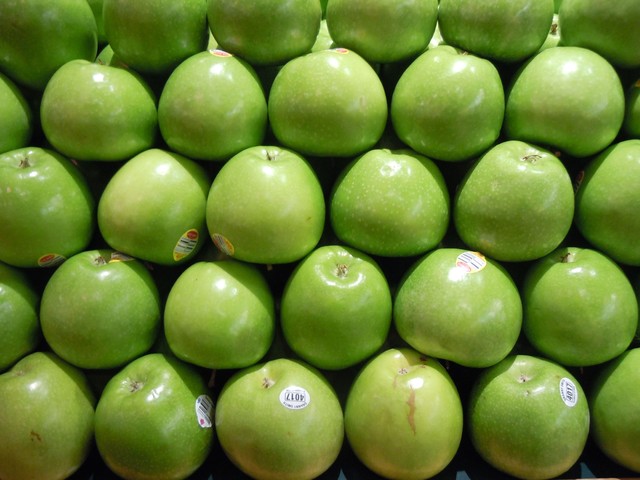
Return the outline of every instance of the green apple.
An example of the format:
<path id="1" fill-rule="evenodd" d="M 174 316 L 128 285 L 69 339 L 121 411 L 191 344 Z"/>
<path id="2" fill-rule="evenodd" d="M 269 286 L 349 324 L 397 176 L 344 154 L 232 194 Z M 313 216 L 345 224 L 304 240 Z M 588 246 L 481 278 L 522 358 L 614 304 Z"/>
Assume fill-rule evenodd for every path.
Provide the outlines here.
<path id="1" fill-rule="evenodd" d="M 342 169 L 332 188 L 329 207 L 331 227 L 340 240 L 369 254 L 385 256 L 412 256 L 425 253 L 438 245 L 447 233 L 450 217 L 450 196 L 442 173 L 438 165 L 428 158 L 407 149 L 389 149 L 375 148 L 359 156 Z"/>
<path id="2" fill-rule="evenodd" d="M 583 451 L 588 438 L 590 421 L 589 406 L 582 386 L 570 372 L 561 366 L 545 358 L 526 355 L 511 355 L 496 365 L 482 371 L 472 386 L 467 406 L 466 417 L 467 432 L 475 449 L 487 463 L 511 476 L 524 479 L 547 479 L 554 478 L 566 472 L 577 462 Z"/>
<path id="3" fill-rule="evenodd" d="M 3 334 L 0 338 L 0 372 L 9 368 L 26 355 L 34 351 L 39 347 L 41 340 L 41 332 L 39 318 L 39 308 L 41 295 L 26 272 L 21 269 L 0 262 L 0 330 Z"/>
<path id="4" fill-rule="evenodd" d="M 518 62 L 526 59 L 537 52 L 547 37 L 554 12 L 554 0 L 440 0 L 438 19 L 441 35 L 446 43 L 482 57 L 502 62 Z"/>
<path id="5" fill-rule="evenodd" d="M 630 86 L 625 93 L 626 94 L 625 101 L 626 101 L 625 116 L 623 124 L 624 133 L 628 135 L 628 137 L 640 139 L 640 78 Z"/>
<path id="6" fill-rule="evenodd" d="M 106 38 L 116 54 L 131 68 L 144 74 L 166 76 L 181 62 L 190 56 L 205 49 L 209 39 L 205 0 L 138 0 L 134 1 L 122 0 L 103 0 L 103 13 L 102 17 Z"/>
<path id="7" fill-rule="evenodd" d="M 395 326 L 400 337 L 412 347 L 424 354 L 451 361 L 464 366 L 478 368 L 491 366 L 502 360 L 512 351 L 520 334 L 522 322 L 522 305 L 518 289 L 507 270 L 497 262 L 478 253 L 456 248 L 439 248 L 418 259 L 406 273 L 396 291 L 393 312 Z"/>
<path id="8" fill-rule="evenodd" d="M 640 244 L 638 240 L 640 233 L 640 219 L 637 212 L 640 207 L 640 193 L 636 181 L 640 172 L 640 139 L 627 139 L 613 144 L 595 158 L 591 159 L 582 173 L 575 200 L 575 224 L 584 237 L 594 246 L 620 263 L 640 266 Z"/>
<path id="9" fill-rule="evenodd" d="M 216 49 L 196 54 L 183 61 L 170 75 L 161 93 L 158 106 L 159 127 L 164 140 L 172 150 L 197 160 L 226 160 L 242 150 L 262 143 L 267 130 L 267 103 L 261 83 L 253 67 L 240 58 L 222 50 Z"/>
<path id="10" fill-rule="evenodd" d="M 559 46 L 541 51 L 523 64 L 510 83 L 507 92 L 504 128 L 506 138 L 532 142 L 551 149 L 556 149 L 572 157 L 586 157 L 598 153 L 614 141 L 621 128 L 625 111 L 625 95 L 619 76 L 611 64 L 597 53 L 582 47 Z"/>
<path id="11" fill-rule="evenodd" d="M 336 47 L 335 43 L 331 37 L 328 28 L 327 23 L 325 18 L 321 22 L 320 28 L 314 44 L 311 49 L 311 52 L 321 50 L 331 49 Z"/>
<path id="12" fill-rule="evenodd" d="M 381 138 L 387 122 L 388 110 L 385 90 L 376 72 L 370 64 L 355 52 L 342 48 L 336 48 L 316 51 L 289 61 L 279 71 L 272 84 L 268 99 L 269 121 L 275 137 L 281 144 L 303 154 L 321 157 L 348 157 L 363 153 L 374 146 Z"/>
<path id="13" fill-rule="evenodd" d="M 328 469 L 336 460 L 341 450 L 344 434 L 343 412 L 335 391 L 321 372 L 303 362 L 283 358 L 279 358 L 243 369 L 235 373 L 225 384 L 218 397 L 215 414 L 215 426 L 219 442 L 227 457 L 244 473 L 257 480 L 299 480 L 316 478 Z"/>
<path id="14" fill-rule="evenodd" d="M 123 161 L 153 146 L 156 140 L 158 121 L 155 96 L 145 81 L 134 71 L 84 60 L 71 60 L 58 69 L 51 78 L 43 93 L 40 108 L 40 116 L 42 129 L 47 140 L 58 152 L 77 160 L 108 161 Z"/>
<path id="15" fill-rule="evenodd" d="M 69 477 L 80 468 L 87 458 L 93 445 L 95 399 L 85 374 L 79 369 L 68 364 L 52 353 L 38 351 L 25 356 L 8 371 L 0 375 L 0 397 L 2 401 L 0 412 L 0 477 L 4 480 L 20 480 L 28 478 L 43 480 L 56 480 Z"/>
<path id="16" fill-rule="evenodd" d="M 338 46 L 353 50 L 372 63 L 391 63 L 406 60 L 414 57 L 426 50 L 435 30 L 438 13 L 438 0 L 333 0 L 327 4 L 326 18 L 327 26 L 330 34 Z"/>
<path id="17" fill-rule="evenodd" d="M 588 393 L 589 402 L 591 410 L 591 435 L 595 443 L 610 459 L 627 468 L 640 473 L 640 452 L 637 447 L 640 443 L 640 348 L 632 348 L 619 356 L 596 373 L 592 386 Z"/>
<path id="18" fill-rule="evenodd" d="M 432 159 L 451 162 L 467 160 L 480 154 L 492 145 L 498 138 L 503 122 L 505 98 L 500 74 L 494 65 L 489 61 L 446 45 L 442 45 L 428 50 L 412 62 L 400 77 L 392 93 L 390 115 L 394 130 L 400 139 L 412 149 Z"/>
<path id="19" fill-rule="evenodd" d="M 75 59 L 93 60 L 97 53 L 98 44 L 97 35 L 97 27 L 93 12 L 87 0 L 57 0 L 53 2 L 49 0 L 3 0 L 0 4 L 0 70 L 21 85 L 37 91 L 42 91 L 51 77 L 58 68 L 69 61 Z"/>
<path id="20" fill-rule="evenodd" d="M 155 342 L 160 327 L 161 309 L 159 293 L 151 273 L 141 261 L 108 249 L 84 251 L 72 256 L 55 270 L 47 282 L 43 292 L 40 308 L 40 322 L 44 337 L 51 349 L 67 362 L 84 369 L 103 369 L 120 367 L 149 350 Z"/>
<path id="21" fill-rule="evenodd" d="M 164 314 L 164 332 L 171 351 L 180 359 L 199 366 L 214 369 L 231 369 L 248 367 L 260 361 L 268 351 L 273 341 L 275 329 L 275 303 L 270 287 L 262 273 L 254 265 L 230 259 L 215 261 L 200 261 L 191 265 L 181 274 L 173 285 L 166 299 Z"/>
<path id="22" fill-rule="evenodd" d="M 222 49 L 240 56 L 253 65 L 281 65 L 294 58 L 309 52 L 314 44 L 319 31 L 322 15 L 322 8 L 319 0 L 254 0 L 250 2 L 243 0 L 207 0 L 207 16 L 210 29 Z"/>
<path id="23" fill-rule="evenodd" d="M 254 146 L 246 149 L 235 155 L 223 165 L 213 180 L 207 199 L 206 210 L 206 220 L 209 233 L 213 241 L 220 251 L 239 260 L 264 264 L 290 263 L 299 260 L 310 252 L 318 243 L 323 233 L 325 218 L 325 203 L 323 190 L 315 172 L 306 159 L 294 151 L 276 146 Z"/>
<path id="24" fill-rule="evenodd" d="M 34 125 L 34 120 L 31 107 L 25 96 L 15 83 L 8 77 L 0 72 L 0 131 L 3 133 L 0 136 L 0 154 L 20 148 L 27 147 L 33 135 Z"/>
<path id="25" fill-rule="evenodd" d="M 523 330 L 530 343 L 545 356 L 565 366 L 590 366 L 600 364 L 610 360 L 624 352 L 634 339 L 638 325 L 638 304 L 633 285 L 623 270 L 610 258 L 598 251 L 589 248 L 563 247 L 532 264 L 526 273 L 522 289 L 524 311 Z"/>
<path id="26" fill-rule="evenodd" d="M 108 381 L 98 401 L 95 414 L 95 438 L 98 451 L 108 468 L 120 477 L 129 480 L 143 480 L 186 479 L 206 461 L 215 440 L 213 426 L 213 404 L 211 393 L 199 371 L 194 367 L 171 356 L 158 353 L 149 353 L 130 362 Z"/>
<path id="27" fill-rule="evenodd" d="M 392 320 L 392 301 L 390 289 L 383 271 L 373 258 L 355 249 L 338 245 L 324 245 L 316 249 L 298 263 L 288 279 L 281 297 L 280 310 L 280 322 L 286 342 L 297 355 L 315 367 L 327 370 L 337 370 L 347 368 L 365 360 L 382 347 L 388 335 Z"/>
<path id="28" fill-rule="evenodd" d="M 572 225 L 574 210 L 574 193 L 572 181 L 567 169 L 560 159 L 547 150 L 526 142 L 508 140 L 497 144 L 480 157 L 467 171 L 457 188 L 453 203 L 453 220 L 456 231 L 466 245 L 500 261 L 520 262 L 540 258 L 557 248 L 567 235 Z"/>
<path id="29" fill-rule="evenodd" d="M 205 209 L 210 182 L 208 174 L 203 166 L 188 158 L 167 150 L 153 148 L 144 151 L 124 163 L 110 179 L 99 200 L 97 212 L 98 227 L 107 244 L 112 248 L 137 258 L 162 265 L 176 265 L 186 262 L 195 256 L 201 248 L 206 238 Z"/>
<path id="30" fill-rule="evenodd" d="M 24 147 L 0 155 L 0 223 L 2 227 L 0 238 L 0 261 L 19 267 L 49 267 L 57 265 L 68 257 L 85 249 L 92 239 L 95 223 L 95 200 L 83 175 L 70 160 L 55 151 L 38 147 Z"/>
<path id="31" fill-rule="evenodd" d="M 457 388 L 448 372 L 437 359 L 425 356 L 409 348 L 393 348 L 376 355 L 360 371 L 355 378 L 349 391 L 344 411 L 346 437 L 357 458 L 369 469 L 384 478 L 411 479 L 419 480 L 435 476 L 449 464 L 457 452 L 462 438 L 463 422 L 463 407 Z"/>
<path id="32" fill-rule="evenodd" d="M 637 28 L 640 21 L 640 4 L 634 0 L 624 0 L 618 1 L 613 5 L 595 0 L 567 0 L 562 2 L 558 14 L 563 27 L 563 34 L 561 40 L 561 45 L 584 47 L 599 53 L 617 67 L 628 68 L 640 67 L 640 52 L 637 46 L 640 42 L 640 29 Z"/>
<path id="33" fill-rule="evenodd" d="M 103 0 L 87 0 L 92 10 L 96 22 L 97 30 L 97 35 L 98 47 L 103 46 L 107 44 L 107 40 L 104 28 L 103 15 Z"/>

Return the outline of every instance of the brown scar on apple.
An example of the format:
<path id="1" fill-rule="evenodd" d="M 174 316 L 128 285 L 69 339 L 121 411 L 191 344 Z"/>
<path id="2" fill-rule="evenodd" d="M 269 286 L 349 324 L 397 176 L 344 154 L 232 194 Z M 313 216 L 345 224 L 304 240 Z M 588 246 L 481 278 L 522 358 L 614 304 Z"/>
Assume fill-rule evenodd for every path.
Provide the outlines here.
<path id="1" fill-rule="evenodd" d="M 129 379 L 127 382 L 129 385 L 129 391 L 133 393 L 138 391 L 142 388 L 144 384 L 142 381 L 134 380 Z"/>
<path id="2" fill-rule="evenodd" d="M 409 411 L 407 417 L 410 427 L 414 434 L 416 434 L 415 415 L 415 392 L 413 388 L 410 388 L 410 392 L 409 397 L 406 403 L 409 407 Z"/>
<path id="3" fill-rule="evenodd" d="M 38 433 L 33 430 L 31 430 L 30 435 L 31 440 L 34 441 L 38 441 L 40 444 L 42 441 L 42 439 L 39 433 Z"/>

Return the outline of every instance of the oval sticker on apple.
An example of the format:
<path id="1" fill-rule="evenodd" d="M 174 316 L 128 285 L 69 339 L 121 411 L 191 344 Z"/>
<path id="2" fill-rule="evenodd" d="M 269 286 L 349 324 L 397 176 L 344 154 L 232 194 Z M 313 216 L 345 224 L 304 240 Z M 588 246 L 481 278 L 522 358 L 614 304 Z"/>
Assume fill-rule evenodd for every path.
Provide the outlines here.
<path id="1" fill-rule="evenodd" d="M 456 266 L 464 270 L 468 273 L 475 273 L 480 271 L 485 268 L 486 264 L 487 264 L 486 259 L 483 255 L 477 252 L 470 251 L 466 251 L 457 256 L 456 262 Z"/>
<path id="2" fill-rule="evenodd" d="M 578 400 L 578 392 L 575 384 L 569 379 L 565 377 L 560 380 L 560 384 L 559 386 L 560 390 L 560 394 L 563 401 L 568 407 L 573 407 L 577 404 Z"/>
<path id="3" fill-rule="evenodd" d="M 308 392 L 304 388 L 296 386 L 289 386 L 281 391 L 279 398 L 282 405 L 289 409 L 298 410 L 305 408 L 310 403 L 310 397 Z"/>
<path id="4" fill-rule="evenodd" d="M 223 253 L 229 256 L 233 256 L 235 251 L 233 244 L 223 235 L 218 233 L 213 233 L 211 236 L 214 243 L 217 248 Z"/>
<path id="5" fill-rule="evenodd" d="M 212 428 L 213 400 L 207 395 L 201 395 L 196 399 L 195 408 L 198 424 L 203 428 Z"/>
<path id="6" fill-rule="evenodd" d="M 46 268 L 50 268 L 58 266 L 63 263 L 67 258 L 62 255 L 54 253 L 50 253 L 52 254 L 47 254 L 43 255 L 39 258 L 37 262 L 40 267 Z"/>
<path id="7" fill-rule="evenodd" d="M 179 261 L 191 254 L 196 247 L 198 243 L 199 233 L 197 229 L 190 229 L 183 234 L 178 241 L 174 248 L 173 255 L 174 261 Z"/>

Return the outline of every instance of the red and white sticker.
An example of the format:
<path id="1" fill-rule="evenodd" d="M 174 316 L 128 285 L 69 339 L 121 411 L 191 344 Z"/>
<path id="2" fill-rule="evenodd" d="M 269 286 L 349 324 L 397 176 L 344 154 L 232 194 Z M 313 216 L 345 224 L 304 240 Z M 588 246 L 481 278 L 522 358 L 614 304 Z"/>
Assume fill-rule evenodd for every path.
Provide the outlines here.
<path id="1" fill-rule="evenodd" d="M 213 233 L 211 236 L 214 244 L 221 252 L 229 256 L 233 256 L 235 252 L 235 249 L 233 245 L 224 235 L 217 233 Z"/>
<path id="2" fill-rule="evenodd" d="M 174 261 L 179 261 L 191 254 L 197 246 L 199 238 L 199 233 L 197 229 L 190 229 L 183 234 L 178 241 L 175 247 L 174 246 L 173 257 Z"/>
<path id="3" fill-rule="evenodd" d="M 39 267 L 48 268 L 55 267 L 63 263 L 67 259 L 63 255 L 52 253 L 46 254 L 38 258 L 37 262 Z"/>
<path id="4" fill-rule="evenodd" d="M 211 428 L 213 423 L 212 421 L 213 415 L 213 402 L 211 398 L 207 395 L 200 395 L 196 400 L 195 404 L 195 408 L 197 420 L 199 425 L 203 428 Z"/>
<path id="5" fill-rule="evenodd" d="M 456 260 L 456 266 L 464 270 L 468 273 L 475 273 L 480 271 L 485 268 L 487 262 L 485 256 L 478 252 L 469 251 L 465 251 L 459 255 Z"/>
<path id="6" fill-rule="evenodd" d="M 213 55 L 219 57 L 232 57 L 233 55 L 232 53 L 219 49 L 210 49 L 209 52 Z"/>

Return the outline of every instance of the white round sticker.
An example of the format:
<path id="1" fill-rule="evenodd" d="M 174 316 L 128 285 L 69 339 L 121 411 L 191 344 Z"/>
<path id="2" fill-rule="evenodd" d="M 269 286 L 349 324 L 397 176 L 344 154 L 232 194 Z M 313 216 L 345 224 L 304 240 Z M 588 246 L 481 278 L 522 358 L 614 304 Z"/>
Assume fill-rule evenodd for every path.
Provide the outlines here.
<path id="1" fill-rule="evenodd" d="M 570 407 L 574 407 L 578 401 L 578 391 L 576 386 L 573 381 L 565 377 L 561 379 L 559 385 L 561 398 L 566 405 Z"/>
<path id="2" fill-rule="evenodd" d="M 207 395 L 200 395 L 196 400 L 195 404 L 195 408 L 198 424 L 203 428 L 211 428 L 212 426 L 213 400 Z"/>
<path id="3" fill-rule="evenodd" d="M 295 386 L 289 386 L 281 391 L 279 398 L 282 405 L 290 409 L 297 410 L 305 408 L 310 402 L 310 397 L 308 392 L 304 388 Z"/>

